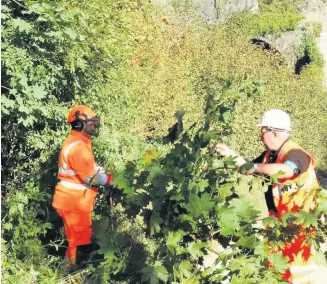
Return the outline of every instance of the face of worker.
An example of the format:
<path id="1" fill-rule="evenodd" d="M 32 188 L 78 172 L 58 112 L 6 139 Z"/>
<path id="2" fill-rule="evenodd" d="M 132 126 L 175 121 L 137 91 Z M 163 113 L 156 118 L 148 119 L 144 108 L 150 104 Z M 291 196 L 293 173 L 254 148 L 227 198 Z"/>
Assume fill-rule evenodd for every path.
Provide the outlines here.
<path id="1" fill-rule="evenodd" d="M 97 136 L 99 133 L 100 121 L 98 120 L 91 120 L 87 122 L 84 125 L 84 131 L 86 135 L 91 136 Z"/>
<path id="2" fill-rule="evenodd" d="M 266 128 L 265 126 L 260 128 L 262 129 L 261 130 L 260 139 L 263 143 L 266 149 L 268 150 L 277 150 L 278 148 L 276 149 L 277 139 L 277 133 L 274 131 L 270 131 L 267 126 Z"/>

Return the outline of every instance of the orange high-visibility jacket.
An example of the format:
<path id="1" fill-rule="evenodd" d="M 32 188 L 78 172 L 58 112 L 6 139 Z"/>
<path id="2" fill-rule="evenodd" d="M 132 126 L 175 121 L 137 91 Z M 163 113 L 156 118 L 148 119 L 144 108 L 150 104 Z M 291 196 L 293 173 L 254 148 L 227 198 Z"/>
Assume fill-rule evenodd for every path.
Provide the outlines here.
<path id="1" fill-rule="evenodd" d="M 274 216 L 278 217 L 287 212 L 295 212 L 302 210 L 309 212 L 315 209 L 317 203 L 316 190 L 320 187 L 314 169 L 315 163 L 311 156 L 298 145 L 292 141 L 287 141 L 283 146 L 277 157 L 276 163 L 284 163 L 287 154 L 292 150 L 299 149 L 306 153 L 310 161 L 308 169 L 304 172 L 291 178 L 279 179 L 277 183 L 273 184 L 273 196 L 277 212 Z M 283 278 L 287 279 L 292 283 L 296 283 L 307 284 L 316 282 L 311 282 L 312 277 L 314 277 L 316 266 L 311 257 L 314 252 L 311 246 L 305 243 L 306 235 L 304 230 L 301 226 L 299 233 L 289 242 L 285 242 L 283 248 L 279 248 L 284 256 L 289 258 L 290 269 L 283 275 Z M 270 151 L 268 151 L 263 160 L 263 163 L 267 163 L 270 155 Z"/>
<path id="2" fill-rule="evenodd" d="M 55 208 L 67 211 L 78 211 L 89 212 L 93 210 L 94 202 L 96 196 L 98 192 L 96 188 L 89 188 L 89 187 L 86 181 L 97 173 L 97 167 L 91 146 L 91 139 L 76 131 L 72 130 L 71 133 L 64 142 L 59 157 L 59 163 L 58 179 L 60 180 L 57 185 L 55 191 L 52 204 Z"/>
<path id="3" fill-rule="evenodd" d="M 298 149 L 306 153 L 310 161 L 307 171 L 293 177 L 284 179 L 279 179 L 278 182 L 273 185 L 273 196 L 278 216 L 280 216 L 284 213 L 289 212 L 296 212 L 301 209 L 308 212 L 316 207 L 316 198 L 315 193 L 319 186 L 319 185 L 314 168 L 315 163 L 312 157 L 296 143 L 289 140 L 283 146 L 279 152 L 275 163 L 284 163 L 287 154 L 292 150 L 296 150 Z M 262 163 L 267 163 L 271 152 L 267 151 Z"/>

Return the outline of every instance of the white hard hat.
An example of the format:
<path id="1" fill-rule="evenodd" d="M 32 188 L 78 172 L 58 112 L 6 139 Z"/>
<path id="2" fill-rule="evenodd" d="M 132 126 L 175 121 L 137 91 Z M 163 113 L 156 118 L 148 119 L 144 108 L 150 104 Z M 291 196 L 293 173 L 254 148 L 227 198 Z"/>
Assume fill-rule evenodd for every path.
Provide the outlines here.
<path id="1" fill-rule="evenodd" d="M 262 121 L 260 124 L 256 125 L 260 127 L 265 126 L 284 130 L 291 131 L 291 120 L 289 115 L 285 112 L 279 109 L 272 109 L 265 112 L 262 119 Z"/>

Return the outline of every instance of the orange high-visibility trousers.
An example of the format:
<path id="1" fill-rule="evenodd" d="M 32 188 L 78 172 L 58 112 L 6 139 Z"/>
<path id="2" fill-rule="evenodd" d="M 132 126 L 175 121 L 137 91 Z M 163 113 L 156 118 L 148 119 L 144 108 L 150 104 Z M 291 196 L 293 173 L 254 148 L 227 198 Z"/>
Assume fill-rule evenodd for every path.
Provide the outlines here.
<path id="1" fill-rule="evenodd" d="M 92 231 L 91 226 L 92 223 L 91 218 L 91 212 L 83 212 L 81 211 L 77 212 L 71 211 L 67 211 L 56 209 L 57 212 L 64 222 L 64 226 L 66 237 L 68 241 L 68 247 L 65 254 L 66 258 L 72 259 L 71 260 L 74 265 L 76 262 L 77 246 L 90 244 L 91 242 Z"/>

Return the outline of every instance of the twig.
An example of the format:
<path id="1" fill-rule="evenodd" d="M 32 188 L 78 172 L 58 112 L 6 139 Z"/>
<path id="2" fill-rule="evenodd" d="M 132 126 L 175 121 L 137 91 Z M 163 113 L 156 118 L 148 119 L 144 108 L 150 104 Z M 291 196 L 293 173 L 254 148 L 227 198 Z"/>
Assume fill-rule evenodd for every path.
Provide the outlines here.
<path id="1" fill-rule="evenodd" d="M 12 0 L 12 1 L 21 7 L 25 8 L 25 6 L 14 0 Z"/>

